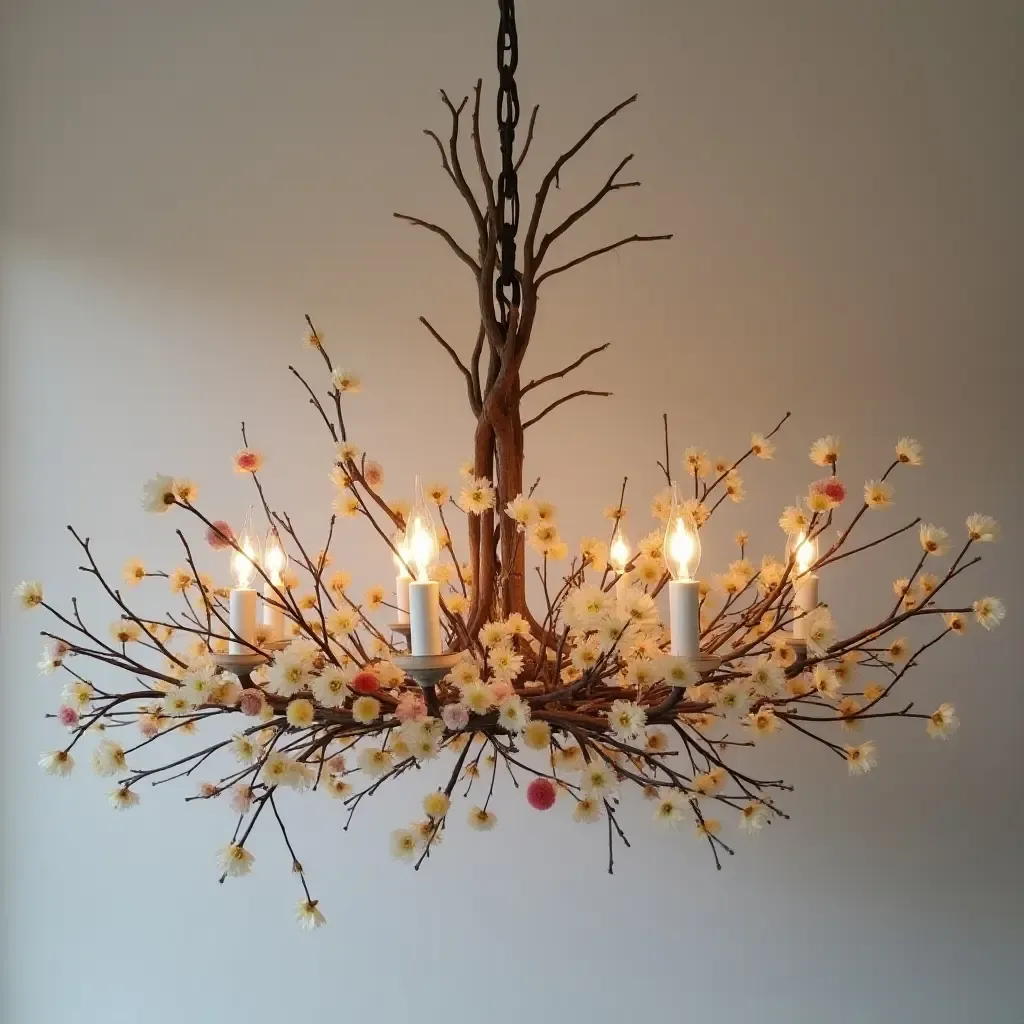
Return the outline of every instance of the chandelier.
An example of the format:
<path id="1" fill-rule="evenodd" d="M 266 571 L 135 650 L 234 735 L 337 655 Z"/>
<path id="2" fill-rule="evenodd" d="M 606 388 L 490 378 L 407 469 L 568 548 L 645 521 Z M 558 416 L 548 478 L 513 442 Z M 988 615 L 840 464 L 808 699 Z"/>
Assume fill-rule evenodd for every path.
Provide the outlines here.
<path id="1" fill-rule="evenodd" d="M 875 526 L 900 483 L 924 461 L 918 441 L 901 437 L 862 490 L 841 481 L 841 441 L 829 435 L 812 443 L 807 492 L 781 512 L 778 550 L 756 558 L 742 532 L 731 556 L 712 552 L 722 572 L 702 573 L 701 530 L 724 502 L 742 502 L 747 460 L 771 460 L 789 413 L 734 458 L 714 459 L 695 446 L 673 457 L 668 417 L 657 464 L 665 485 L 650 501 L 651 529 L 631 525 L 623 480 L 600 532 L 569 547 L 547 496 L 524 484 L 524 431 L 568 402 L 606 393 L 571 389 L 524 419 L 523 399 L 548 391 L 607 346 L 594 347 L 560 370 L 530 379 L 523 373 L 543 283 L 620 248 L 672 236 L 633 234 L 556 264 L 551 247 L 612 193 L 640 184 L 622 177 L 632 156 L 621 159 L 595 194 L 557 224 L 544 214 L 550 191 L 592 137 L 637 99 L 633 95 L 597 119 L 544 173 L 526 224 L 520 225 L 519 171 L 531 150 L 537 107 L 521 134 L 514 3 L 501 0 L 498 39 L 498 167 L 490 165 L 481 130 L 481 82 L 458 104 L 442 92 L 449 130 L 427 133 L 477 232 L 472 252 L 443 226 L 408 214 L 394 216 L 439 237 L 471 272 L 480 316 L 475 339 L 460 352 L 424 317 L 420 322 L 455 368 L 475 418 L 471 457 L 456 487 L 416 481 L 411 503 L 385 498 L 371 442 L 356 431 L 361 378 L 337 359 L 309 316 L 304 333 L 316 374 L 288 367 L 334 450 L 328 470 L 336 490 L 323 544 L 304 541 L 266 483 L 263 455 L 243 430 L 233 469 L 254 485 L 254 507 L 237 528 L 204 512 L 193 480 L 156 474 L 144 487 L 145 511 L 173 517 L 183 564 L 163 570 L 131 558 L 115 578 L 101 567 L 89 538 L 69 526 L 85 572 L 110 604 L 110 625 L 89 624 L 76 599 L 57 608 L 39 582 L 22 582 L 14 596 L 25 609 L 42 608 L 52 616 L 39 669 L 65 681 L 54 717 L 68 739 L 40 762 L 51 775 L 70 776 L 84 747 L 95 772 L 114 780 L 109 802 L 119 811 L 137 806 L 144 787 L 178 781 L 194 800 L 220 800 L 231 815 L 219 859 L 219 879 L 250 874 L 265 834 L 280 834 L 302 888 L 296 917 L 308 929 L 326 921 L 285 825 L 285 794 L 307 792 L 331 798 L 345 828 L 380 787 L 403 783 L 422 811 L 390 834 L 391 853 L 417 868 L 436 855 L 448 827 L 489 831 L 500 825 L 496 780 L 507 774 L 515 784 L 505 797 L 597 827 L 612 872 L 617 849 L 629 843 L 618 814 L 627 792 L 647 802 L 655 825 L 693 830 L 718 869 L 740 835 L 785 817 L 786 783 L 750 769 L 760 748 L 784 735 L 808 742 L 856 776 L 874 768 L 880 755 L 867 733 L 876 718 L 900 718 L 944 739 L 959 725 L 951 703 L 922 711 L 901 696 L 903 678 L 940 641 L 978 625 L 990 631 L 1005 617 L 999 599 L 953 597 L 962 575 L 999 531 L 991 516 L 970 514 L 960 541 L 917 517 L 891 530 Z M 902 577 L 881 583 L 876 622 L 842 624 L 830 608 L 829 570 L 841 561 L 892 542 L 894 559 L 912 545 Z M 395 582 L 355 596 L 349 576 L 332 564 L 332 541 L 342 531 L 375 536 Z M 132 593 L 139 587 L 169 588 L 175 606 L 155 620 L 133 610 Z M 419 767 L 437 761 L 444 784 L 424 792 Z M 233 578 L 226 588 L 201 568 L 210 559 Z"/>

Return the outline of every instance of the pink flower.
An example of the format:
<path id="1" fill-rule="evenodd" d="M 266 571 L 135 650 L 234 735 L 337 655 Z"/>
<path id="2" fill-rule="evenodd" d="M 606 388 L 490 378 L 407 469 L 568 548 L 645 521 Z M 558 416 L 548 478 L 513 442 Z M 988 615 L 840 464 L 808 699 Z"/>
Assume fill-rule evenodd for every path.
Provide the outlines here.
<path id="1" fill-rule="evenodd" d="M 151 738 L 159 733 L 159 725 L 157 719 L 151 715 L 146 715 L 138 719 L 138 725 L 140 733 L 147 738 Z"/>
<path id="2" fill-rule="evenodd" d="M 333 756 L 327 761 L 326 770 L 331 774 L 341 774 L 345 771 L 346 765 L 346 761 L 344 755 L 339 753 Z"/>
<path id="3" fill-rule="evenodd" d="M 226 521 L 221 520 L 217 520 L 207 529 L 205 537 L 209 546 L 215 550 L 219 550 L 230 546 L 234 539 L 232 528 Z"/>
<path id="4" fill-rule="evenodd" d="M 832 507 L 836 507 L 845 499 L 846 493 L 845 487 L 841 481 L 834 477 L 830 477 L 811 483 L 810 490 L 812 494 L 820 494 L 827 498 Z"/>
<path id="5" fill-rule="evenodd" d="M 447 729 L 454 732 L 460 731 L 467 726 L 469 719 L 469 711 L 463 704 L 453 703 L 445 706 L 442 712 L 442 719 Z"/>
<path id="6" fill-rule="evenodd" d="M 234 467 L 236 471 L 242 473 L 246 472 L 251 473 L 256 473 L 263 467 L 263 456 L 261 452 L 249 448 L 245 448 L 238 451 L 234 457 Z"/>
<path id="7" fill-rule="evenodd" d="M 367 670 L 363 670 L 356 674 L 351 683 L 351 689 L 362 694 L 367 694 L 375 692 L 380 688 L 379 681 L 374 673 Z"/>
<path id="8" fill-rule="evenodd" d="M 253 798 L 253 792 L 250 786 L 244 785 L 237 785 L 231 789 L 231 795 L 230 804 L 233 811 L 240 814 L 246 813 L 250 808 Z"/>
<path id="9" fill-rule="evenodd" d="M 68 705 L 64 705 L 59 708 L 57 715 L 59 722 L 64 726 L 70 728 L 77 726 L 79 721 L 79 712 L 74 708 Z"/>
<path id="10" fill-rule="evenodd" d="M 364 478 L 369 486 L 375 489 L 379 487 L 383 482 L 384 474 L 382 466 L 378 463 L 374 461 L 368 461 L 365 465 L 363 473 Z"/>
<path id="11" fill-rule="evenodd" d="M 65 640 L 59 639 L 52 643 L 52 656 L 55 660 L 63 658 L 70 653 L 71 647 Z"/>
<path id="12" fill-rule="evenodd" d="M 258 716 L 262 713 L 265 703 L 265 699 L 261 690 L 254 688 L 248 688 L 244 690 L 239 699 L 239 708 L 243 714 L 254 717 Z"/>
<path id="13" fill-rule="evenodd" d="M 556 801 L 556 787 L 550 779 L 541 777 L 533 780 L 527 787 L 527 800 L 531 807 L 538 810 L 548 810 Z"/>
<path id="14" fill-rule="evenodd" d="M 219 794 L 218 788 L 214 783 L 208 782 L 201 782 L 197 789 L 197 795 L 203 799 L 207 799 L 215 797 Z"/>
<path id="15" fill-rule="evenodd" d="M 514 688 L 511 681 L 503 680 L 501 681 L 496 681 L 490 684 L 490 690 L 493 700 L 497 703 L 514 693 Z"/>
<path id="16" fill-rule="evenodd" d="M 407 692 L 401 697 L 395 710 L 395 716 L 401 722 L 417 721 L 426 716 L 426 706 L 421 693 Z"/>

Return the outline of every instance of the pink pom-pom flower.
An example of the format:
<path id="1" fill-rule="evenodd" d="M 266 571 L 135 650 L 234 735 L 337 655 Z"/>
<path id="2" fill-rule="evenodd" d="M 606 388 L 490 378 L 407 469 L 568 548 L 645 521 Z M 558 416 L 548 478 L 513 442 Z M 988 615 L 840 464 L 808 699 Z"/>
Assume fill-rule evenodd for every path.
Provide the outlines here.
<path id="1" fill-rule="evenodd" d="M 812 494 L 822 495 L 832 507 L 836 507 L 845 499 L 846 489 L 843 483 L 835 477 L 830 477 L 811 483 L 810 490 Z"/>
<path id="2" fill-rule="evenodd" d="M 395 715 L 398 720 L 403 723 L 420 720 L 426 716 L 426 705 L 421 694 L 409 692 L 402 695 L 395 710 Z"/>
<path id="3" fill-rule="evenodd" d="M 77 726 L 79 721 L 79 712 L 73 707 L 66 705 L 62 705 L 59 709 L 57 715 L 59 722 L 64 726 L 70 728 Z"/>
<path id="4" fill-rule="evenodd" d="M 265 699 L 261 690 L 254 688 L 246 688 L 241 695 L 238 702 L 239 710 L 244 714 L 250 716 L 255 717 L 261 714 L 265 705 Z"/>
<path id="5" fill-rule="evenodd" d="M 554 805 L 556 798 L 556 788 L 553 782 L 547 778 L 536 778 L 527 786 L 527 800 L 531 807 L 538 810 L 546 810 Z"/>
<path id="6" fill-rule="evenodd" d="M 463 729 L 468 725 L 469 719 L 469 711 L 464 705 L 457 703 L 453 703 L 445 706 L 442 712 L 442 719 L 446 727 L 453 732 L 457 732 Z"/>
<path id="7" fill-rule="evenodd" d="M 205 537 L 209 546 L 215 550 L 219 550 L 230 546 L 234 539 L 232 528 L 226 521 L 221 520 L 217 520 L 207 529 Z"/>

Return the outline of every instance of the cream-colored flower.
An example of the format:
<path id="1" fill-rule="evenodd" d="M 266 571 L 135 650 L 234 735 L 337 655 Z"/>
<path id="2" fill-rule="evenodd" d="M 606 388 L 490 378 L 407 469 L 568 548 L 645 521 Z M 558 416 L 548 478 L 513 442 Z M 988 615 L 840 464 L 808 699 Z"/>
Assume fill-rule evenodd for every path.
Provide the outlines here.
<path id="1" fill-rule="evenodd" d="M 117 643 L 126 644 L 137 641 L 141 638 L 142 632 L 141 628 L 137 623 L 127 619 L 122 619 L 111 624 L 110 629 L 110 633 L 112 637 Z"/>
<path id="2" fill-rule="evenodd" d="M 99 775 L 106 777 L 114 776 L 128 769 L 123 748 L 118 744 L 109 740 L 102 740 L 93 752 L 92 757 L 93 770 Z"/>
<path id="3" fill-rule="evenodd" d="M 885 694 L 885 687 L 878 683 L 868 683 L 863 690 L 863 696 L 866 702 L 874 703 L 882 698 Z"/>
<path id="4" fill-rule="evenodd" d="M 763 435 L 754 433 L 751 438 L 750 448 L 753 454 L 758 457 L 764 459 L 771 459 L 774 457 L 775 449 L 774 443 L 765 438 Z"/>
<path id="5" fill-rule="evenodd" d="M 584 793 L 592 798 L 603 799 L 615 792 L 618 786 L 618 780 L 614 771 L 606 762 L 596 760 L 589 763 L 584 769 L 580 777 L 580 786 Z"/>
<path id="6" fill-rule="evenodd" d="M 756 801 L 745 805 L 740 809 L 740 828 L 749 833 L 754 833 L 760 830 L 767 821 L 767 811 L 764 804 Z"/>
<path id="7" fill-rule="evenodd" d="M 313 705 L 310 701 L 303 698 L 291 700 L 286 709 L 286 721 L 294 728 L 306 729 L 310 727 L 313 723 L 315 715 Z"/>
<path id="8" fill-rule="evenodd" d="M 429 818 L 436 820 L 443 818 L 448 812 L 450 805 L 450 799 L 445 792 L 439 790 L 427 794 L 422 803 L 423 809 Z"/>
<path id="9" fill-rule="evenodd" d="M 993 542 L 998 538 L 1000 530 L 999 523 L 990 516 L 977 513 L 968 516 L 966 523 L 969 538 L 975 542 Z"/>
<path id="10" fill-rule="evenodd" d="M 136 557 L 125 562 L 121 571 L 121 578 L 124 583 L 129 586 L 136 586 L 146 575 L 146 569 L 144 563 Z"/>
<path id="11" fill-rule="evenodd" d="M 485 478 L 473 478 L 460 492 L 458 504 L 467 514 L 480 514 L 494 507 L 495 503 L 496 493 L 489 480 Z"/>
<path id="12" fill-rule="evenodd" d="M 391 752 L 374 747 L 368 747 L 361 750 L 357 760 L 359 768 L 370 776 L 375 778 L 381 776 L 392 767 L 393 759 Z"/>
<path id="13" fill-rule="evenodd" d="M 144 484 L 142 503 L 144 510 L 151 513 L 164 513 L 176 504 L 176 498 L 174 490 L 174 478 L 158 473 Z"/>
<path id="14" fill-rule="evenodd" d="M 46 753 L 40 760 L 39 764 L 47 774 L 62 777 L 68 777 L 73 770 L 75 762 L 71 755 L 62 749 Z"/>
<path id="15" fill-rule="evenodd" d="M 375 699 L 365 695 L 356 699 L 352 705 L 352 716 L 355 721 L 361 724 L 370 724 L 378 718 L 380 713 L 380 703 Z"/>
<path id="16" fill-rule="evenodd" d="M 771 705 L 764 705 L 748 716 L 747 723 L 754 733 L 760 736 L 771 736 L 781 728 L 781 724 Z"/>
<path id="17" fill-rule="evenodd" d="M 314 697 L 322 706 L 330 708 L 339 708 L 343 706 L 345 700 L 349 695 L 349 674 L 338 666 L 327 665 L 319 675 L 313 679 L 311 686 Z"/>
<path id="18" fill-rule="evenodd" d="M 577 772 L 582 770 L 586 763 L 581 748 L 576 745 L 556 749 L 553 753 L 554 762 L 566 772 Z"/>
<path id="19" fill-rule="evenodd" d="M 120 786 L 109 794 L 109 801 L 112 807 L 117 810 L 127 810 L 139 804 L 139 797 L 134 790 L 126 786 Z"/>
<path id="20" fill-rule="evenodd" d="M 30 610 L 42 604 L 43 600 L 43 587 L 41 583 L 36 581 L 23 581 L 15 587 L 13 594 L 14 599 L 23 609 Z"/>
<path id="21" fill-rule="evenodd" d="M 919 442 L 912 438 L 908 437 L 901 437 L 897 442 L 895 449 L 897 460 L 901 463 L 913 466 L 920 466 L 923 461 L 922 448 Z"/>
<path id="22" fill-rule="evenodd" d="M 601 800 L 595 796 L 589 795 L 578 800 L 573 811 L 573 820 L 579 823 L 594 823 L 601 819 Z"/>
<path id="23" fill-rule="evenodd" d="M 447 486 L 439 482 L 432 482 L 427 485 L 424 492 L 427 498 L 437 505 L 442 507 L 448 499 L 449 493 Z"/>
<path id="24" fill-rule="evenodd" d="M 839 456 L 841 449 L 839 438 L 832 435 L 826 435 L 813 443 L 809 452 L 810 460 L 815 464 L 821 466 L 834 466 Z"/>
<path id="25" fill-rule="evenodd" d="M 715 702 L 720 711 L 727 713 L 733 713 L 740 714 L 745 713 L 746 709 L 749 704 L 749 689 L 736 682 L 731 682 L 717 689 L 714 695 Z"/>
<path id="26" fill-rule="evenodd" d="M 873 741 L 867 741 L 857 746 L 844 748 L 845 755 L 848 763 L 848 770 L 851 775 L 865 774 L 877 765 L 877 755 L 876 746 Z"/>
<path id="27" fill-rule="evenodd" d="M 250 872 L 254 861 L 254 856 L 242 846 L 237 844 L 229 844 L 220 850 L 218 856 L 221 871 L 225 876 L 236 877 L 244 876 Z"/>
<path id="28" fill-rule="evenodd" d="M 332 502 L 332 509 L 340 516 L 344 518 L 354 518 L 361 510 L 361 505 L 360 500 L 355 494 L 348 492 L 341 492 L 336 495 Z"/>
<path id="29" fill-rule="evenodd" d="M 328 633 L 338 635 L 350 633 L 358 627 L 360 620 L 359 613 L 350 606 L 342 606 L 337 608 L 328 615 L 326 621 Z"/>
<path id="30" fill-rule="evenodd" d="M 947 739 L 959 726 L 959 721 L 954 706 L 949 703 L 943 703 L 930 715 L 926 725 L 927 734 L 933 738 Z"/>
<path id="31" fill-rule="evenodd" d="M 509 635 L 509 630 L 507 624 L 503 621 L 491 621 L 485 623 L 481 628 L 478 636 L 483 647 L 488 650 L 497 646 L 505 643 Z"/>
<path id="32" fill-rule="evenodd" d="M 338 444 L 336 448 L 336 461 L 343 464 L 356 461 L 360 454 L 360 447 L 350 441 L 346 441 Z"/>
<path id="33" fill-rule="evenodd" d="M 493 812 L 475 805 L 470 810 L 468 817 L 468 822 L 471 827 L 478 831 L 488 831 L 493 829 L 497 823 L 497 817 Z"/>
<path id="34" fill-rule="evenodd" d="M 725 491 L 730 500 L 737 503 L 743 500 L 745 496 L 745 490 L 743 481 L 739 473 L 735 470 L 731 470 L 727 475 L 724 482 Z"/>
<path id="35" fill-rule="evenodd" d="M 991 596 L 981 598 L 973 603 L 973 609 L 976 619 L 981 626 L 988 630 L 996 628 L 1005 617 L 1006 612 L 1004 604 L 1000 599 Z"/>
<path id="36" fill-rule="evenodd" d="M 961 613 L 955 612 L 945 613 L 943 617 L 947 628 L 953 633 L 957 635 L 962 635 L 966 632 L 967 624 L 965 617 Z"/>
<path id="37" fill-rule="evenodd" d="M 360 377 L 352 371 L 342 369 L 338 369 L 333 372 L 331 380 L 334 387 L 341 393 L 356 394 L 362 390 L 362 385 Z"/>
<path id="38" fill-rule="evenodd" d="M 403 861 L 412 861 L 416 856 L 419 844 L 417 833 L 407 828 L 400 828 L 392 831 L 390 838 L 390 848 L 392 856 Z"/>
<path id="39" fill-rule="evenodd" d="M 688 447 L 683 454 L 683 464 L 686 470 L 686 474 L 691 477 L 705 478 L 710 475 L 712 468 L 711 463 L 706 452 L 693 447 Z"/>
<path id="40" fill-rule="evenodd" d="M 919 531 L 920 542 L 925 552 L 930 555 L 943 555 L 948 549 L 948 536 L 947 531 L 933 524 L 922 524 Z"/>
<path id="41" fill-rule="evenodd" d="M 491 688 L 483 683 L 478 681 L 463 686 L 461 692 L 461 703 L 471 712 L 478 715 L 486 714 L 493 704 Z"/>
<path id="42" fill-rule="evenodd" d="M 864 487 L 864 503 L 871 508 L 884 508 L 890 506 L 892 502 L 894 491 L 892 484 L 887 481 L 877 480 L 868 480 Z"/>
<path id="43" fill-rule="evenodd" d="M 804 635 L 809 651 L 817 657 L 823 657 L 826 653 L 826 648 L 831 644 L 835 637 L 835 626 L 831 613 L 827 607 L 820 605 L 804 616 Z"/>
<path id="44" fill-rule="evenodd" d="M 317 900 L 305 899 L 299 902 L 296 912 L 296 917 L 300 927 L 304 930 L 313 930 L 320 927 L 326 923 L 326 918 L 320 910 Z"/>
<path id="45" fill-rule="evenodd" d="M 619 740 L 626 741 L 633 740 L 640 734 L 646 723 L 646 710 L 633 702 L 622 700 L 616 700 L 612 704 L 607 714 L 610 729 Z"/>
<path id="46" fill-rule="evenodd" d="M 692 519 L 698 528 L 704 525 L 710 516 L 710 511 L 704 503 L 692 498 L 684 500 L 680 508 L 681 514 Z"/>
<path id="47" fill-rule="evenodd" d="M 671 826 L 677 826 L 685 819 L 688 806 L 688 801 L 683 794 L 673 791 L 660 798 L 656 807 L 654 815 L 654 820 L 663 824 Z"/>
<path id="48" fill-rule="evenodd" d="M 505 514 L 516 522 L 520 531 L 523 532 L 529 526 L 536 522 L 538 517 L 538 506 L 536 501 L 519 494 L 505 506 Z"/>
<path id="49" fill-rule="evenodd" d="M 809 518 L 805 510 L 800 505 L 790 505 L 785 508 L 778 521 L 781 529 L 791 537 L 802 533 L 806 534 L 809 527 Z"/>
<path id="50" fill-rule="evenodd" d="M 580 540 L 580 554 L 586 563 L 597 572 L 603 573 L 608 566 L 608 546 L 606 542 L 594 537 L 589 537 Z"/>
<path id="51" fill-rule="evenodd" d="M 522 741 L 529 749 L 538 750 L 545 750 L 550 747 L 551 739 L 550 727 L 547 722 L 540 720 L 532 720 L 527 723 L 522 733 Z"/>
<path id="52" fill-rule="evenodd" d="M 333 774 L 321 781 L 321 787 L 332 799 L 342 799 L 348 796 L 352 791 L 352 786 L 343 779 L 341 775 Z"/>
<path id="53" fill-rule="evenodd" d="M 696 829 L 698 837 L 710 837 L 715 835 L 720 831 L 721 827 L 720 821 L 716 819 L 705 819 L 698 822 Z"/>
<path id="54" fill-rule="evenodd" d="M 195 482 L 186 478 L 174 479 L 173 488 L 174 492 L 179 501 L 188 504 L 194 503 L 198 495 L 198 486 Z"/>
<path id="55" fill-rule="evenodd" d="M 785 673 L 780 664 L 769 657 L 762 657 L 752 667 L 749 681 L 752 688 L 761 696 L 772 696 L 780 692 L 785 682 Z"/>
<path id="56" fill-rule="evenodd" d="M 669 685 L 675 687 L 689 687 L 695 685 L 698 681 L 698 675 L 692 661 L 688 658 L 667 654 L 658 658 L 654 664 L 655 672 Z"/>
<path id="57" fill-rule="evenodd" d="M 603 518 L 616 522 L 623 520 L 628 516 L 628 506 L 616 504 L 614 505 L 608 505 L 603 508 L 602 513 Z"/>
<path id="58" fill-rule="evenodd" d="M 892 660 L 897 662 L 906 660 L 909 656 L 909 646 L 906 637 L 898 637 L 891 642 L 888 651 L 889 656 Z"/>
<path id="59" fill-rule="evenodd" d="M 512 733 L 519 733 L 524 729 L 530 717 L 530 708 L 518 694 L 511 694 L 498 703 L 498 725 Z"/>

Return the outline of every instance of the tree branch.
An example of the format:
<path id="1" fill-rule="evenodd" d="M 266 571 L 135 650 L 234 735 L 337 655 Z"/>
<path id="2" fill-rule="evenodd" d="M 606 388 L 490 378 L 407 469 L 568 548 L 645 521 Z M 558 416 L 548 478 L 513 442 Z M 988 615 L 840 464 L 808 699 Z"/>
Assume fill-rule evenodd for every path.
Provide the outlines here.
<path id="1" fill-rule="evenodd" d="M 568 216 L 555 228 L 544 236 L 537 252 L 535 266 L 540 265 L 551 244 L 555 241 L 579 220 L 598 205 L 600 201 L 612 191 L 639 186 L 640 181 L 616 182 L 615 179 L 621 171 L 633 158 L 634 154 L 629 154 L 620 161 L 601 188 L 588 202 Z"/>
<path id="2" fill-rule="evenodd" d="M 561 370 L 530 381 L 520 390 L 520 397 L 524 396 L 530 391 L 543 384 L 562 377 L 578 367 L 590 357 L 603 351 L 609 347 L 610 343 L 605 343 L 586 352 L 575 361 Z"/>
<path id="3" fill-rule="evenodd" d="M 419 316 L 419 322 L 424 325 L 433 337 L 449 355 L 465 379 L 470 403 L 474 412 L 479 414 L 480 409 L 475 391 L 474 380 L 470 372 L 451 345 L 441 336 L 425 317 Z"/>
<path id="4" fill-rule="evenodd" d="M 634 234 L 608 245 L 589 252 L 566 263 L 556 267 L 540 275 L 536 280 L 535 284 L 537 288 L 544 280 L 573 268 L 591 259 L 615 250 L 630 243 L 669 240 L 674 236 L 670 233 L 666 234 L 647 236 Z"/>
<path id="5" fill-rule="evenodd" d="M 440 226 L 409 215 L 396 212 L 392 215 L 397 219 L 403 220 L 417 226 L 422 227 L 442 237 L 463 262 L 472 269 L 475 275 L 479 275 L 480 268 L 476 261 L 463 249 L 450 233 Z"/>
<path id="6" fill-rule="evenodd" d="M 523 148 L 519 156 L 514 165 L 516 171 L 518 171 L 525 160 L 531 145 L 533 139 L 535 123 L 539 109 L 539 103 L 532 110 L 528 126 L 526 138 Z"/>
<path id="7" fill-rule="evenodd" d="M 523 430 L 537 422 L 549 413 L 559 406 L 575 398 L 583 396 L 610 397 L 613 393 L 609 392 L 588 390 L 578 390 L 560 398 L 546 407 L 537 415 L 528 420 L 523 423 Z"/>

